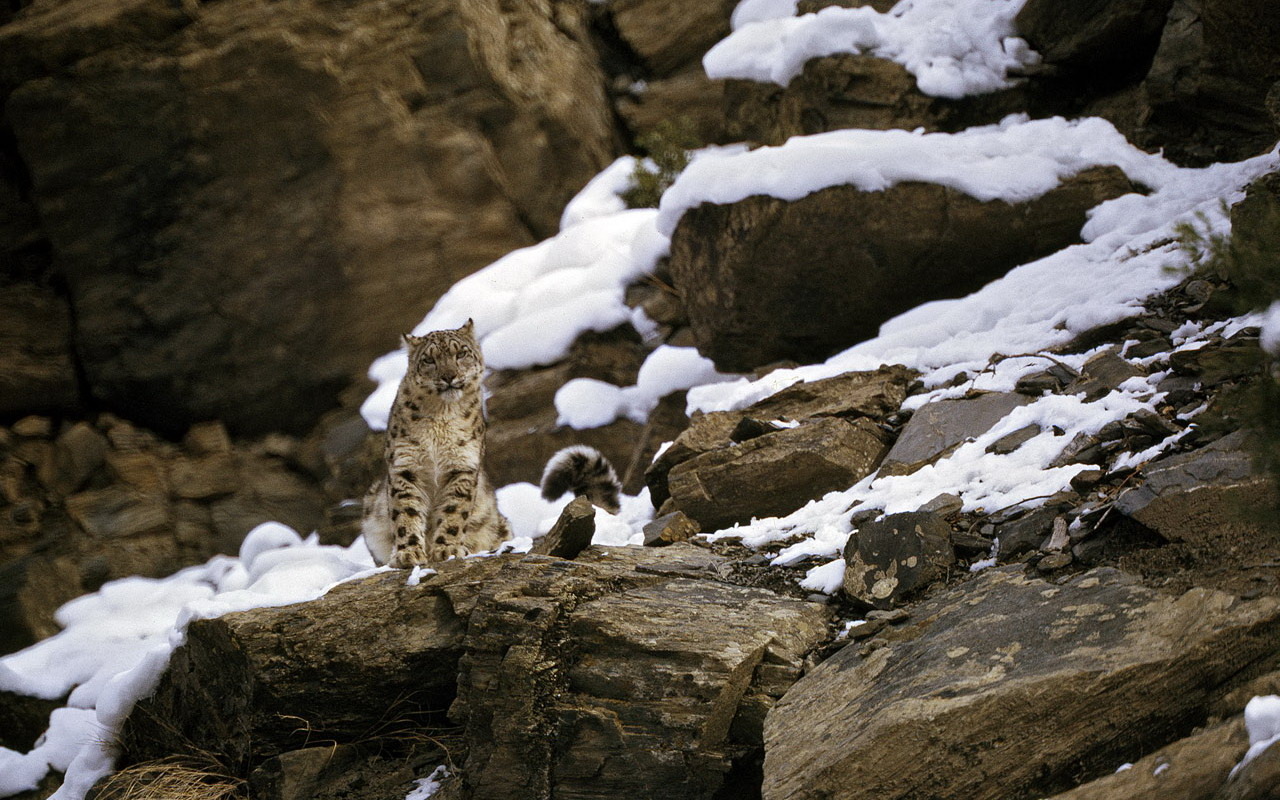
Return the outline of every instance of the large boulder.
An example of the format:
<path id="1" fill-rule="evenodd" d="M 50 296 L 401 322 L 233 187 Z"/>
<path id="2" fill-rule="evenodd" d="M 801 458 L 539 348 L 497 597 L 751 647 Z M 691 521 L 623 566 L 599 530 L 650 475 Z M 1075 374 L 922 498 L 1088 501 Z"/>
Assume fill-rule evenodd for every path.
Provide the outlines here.
<path id="1" fill-rule="evenodd" d="M 880 469 L 880 475 L 904 475 L 909 474 L 948 455 L 963 444 L 984 434 L 1015 409 L 1032 402 L 1031 398 L 1013 393 L 996 393 L 992 392 L 965 398 L 929 403 L 916 410 L 902 430 Z"/>
<path id="2" fill-rule="evenodd" d="M 1041 57 L 1044 63 L 1064 72 L 1073 80 L 1114 82 L 1135 68 L 1146 69 L 1156 49 L 1173 0 L 1080 0 L 1066 3 L 1049 0 L 1028 0 L 1014 18 L 1014 28 Z"/>
<path id="3" fill-rule="evenodd" d="M 406 585 L 404 571 L 341 586 L 313 603 L 243 612 L 193 623 L 154 694 L 134 707 L 122 737 L 126 763 L 205 749 L 244 775 L 255 773 L 268 783 L 291 771 L 309 780 L 320 772 L 305 748 L 322 740 L 337 746 L 383 744 L 387 753 L 397 753 L 397 743 L 444 731 L 443 711 L 464 729 L 452 757 L 461 770 L 464 796 L 480 798 L 613 798 L 625 796 L 687 798 L 738 796 L 758 780 L 763 716 L 801 673 L 806 653 L 827 637 L 828 611 L 822 606 L 716 580 L 725 561 L 701 548 L 678 543 L 665 548 L 593 548 L 578 561 L 518 554 L 448 562 L 416 585 Z"/>
<path id="4" fill-rule="evenodd" d="M 303 432 L 337 402 L 337 393 L 394 343 L 453 282 L 503 254 L 554 233 L 563 204 L 615 155 L 615 132 L 582 6 L 476 3 L 277 4 L 246 0 L 195 7 L 150 0 L 34 4 L 0 31 L 0 92 L 35 203 L 74 304 L 76 349 L 93 399 L 174 436 L 200 419 L 223 418 L 236 433 Z"/>
<path id="5" fill-rule="evenodd" d="M 1153 63 L 1140 87 L 1145 107 L 1139 130 L 1132 136 L 1141 146 L 1162 147 L 1166 155 L 1177 162 L 1193 165 L 1238 160 L 1268 151 L 1280 135 L 1280 126 L 1267 110 L 1268 95 L 1280 79 L 1280 6 L 1269 0 L 1174 0 Z"/>
<path id="6" fill-rule="evenodd" d="M 1018 265 L 1076 243 L 1088 209 L 1133 189 L 1125 175 L 1113 166 L 1084 170 L 1040 197 L 1024 203 L 983 202 L 945 186 L 907 181 L 878 192 L 864 192 L 846 184 L 823 189 L 793 202 L 757 195 L 729 205 L 703 204 L 683 214 L 672 237 L 671 270 L 677 289 L 681 292 L 698 348 L 723 370 L 746 371 L 782 358 L 810 363 L 877 334 L 881 323 L 923 302 L 966 294 Z"/>
<path id="7" fill-rule="evenodd" d="M 1114 570 L 1099 569 L 1056 584 L 1026 577 L 1021 567 L 989 568 L 974 579 L 914 608 L 912 622 L 863 647 L 847 646 L 797 683 L 767 717 L 763 796 L 768 800 L 828 798 L 996 798 L 1050 795 L 1159 747 L 1203 722 L 1213 701 L 1235 682 L 1274 667 L 1280 623 L 1280 600 L 1269 597 L 1246 603 L 1224 593 L 1196 588 L 1180 596 L 1159 593 Z"/>

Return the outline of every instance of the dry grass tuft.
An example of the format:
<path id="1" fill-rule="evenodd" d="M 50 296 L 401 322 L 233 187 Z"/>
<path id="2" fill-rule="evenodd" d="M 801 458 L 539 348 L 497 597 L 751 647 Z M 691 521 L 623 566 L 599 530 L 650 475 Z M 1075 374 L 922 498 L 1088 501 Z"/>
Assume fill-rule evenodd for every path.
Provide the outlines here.
<path id="1" fill-rule="evenodd" d="M 227 800 L 244 797 L 244 780 L 225 773 L 216 763 L 198 763 L 189 757 L 173 757 L 130 766 L 111 775 L 99 784 L 94 795 L 95 800 Z"/>

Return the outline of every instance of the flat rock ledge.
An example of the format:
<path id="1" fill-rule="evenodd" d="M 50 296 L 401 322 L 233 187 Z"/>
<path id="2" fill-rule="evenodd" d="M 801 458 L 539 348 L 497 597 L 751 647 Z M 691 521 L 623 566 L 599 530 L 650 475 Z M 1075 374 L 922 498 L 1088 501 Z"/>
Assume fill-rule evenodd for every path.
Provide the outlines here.
<path id="1" fill-rule="evenodd" d="M 590 548 L 576 562 L 540 555 L 509 555 L 447 563 L 415 586 L 406 585 L 406 572 L 387 573 L 337 588 L 315 602 L 236 613 L 194 623 L 154 695 L 138 704 L 124 731 L 127 763 L 204 750 L 217 754 L 244 778 L 262 766 L 304 760 L 291 756 L 321 742 L 366 744 L 378 729 L 435 731 L 451 726 L 464 743 L 448 752 L 459 774 L 448 796 L 486 798 L 709 798 L 758 789 L 764 715 L 801 674 L 806 655 L 830 635 L 827 607 L 715 580 L 724 559 L 685 543 L 662 548 Z"/>

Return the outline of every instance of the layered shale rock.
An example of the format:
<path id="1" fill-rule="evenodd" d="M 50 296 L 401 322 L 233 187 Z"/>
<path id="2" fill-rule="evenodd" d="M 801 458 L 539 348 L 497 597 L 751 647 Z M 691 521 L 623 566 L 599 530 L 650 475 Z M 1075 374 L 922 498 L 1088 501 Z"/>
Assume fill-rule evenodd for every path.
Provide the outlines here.
<path id="1" fill-rule="evenodd" d="M 1126 176 L 1114 166 L 1083 171 L 1037 199 L 1022 203 L 984 202 L 942 185 L 907 182 L 873 193 L 845 185 L 825 188 L 793 202 L 759 195 L 728 205 L 703 204 L 683 214 L 672 238 L 671 272 L 686 307 L 697 346 L 723 370 L 744 371 L 784 358 L 810 363 L 877 334 L 881 323 L 924 302 L 968 293 L 1017 266 L 1077 242 L 1088 208 L 1133 190 Z"/>
<path id="2" fill-rule="evenodd" d="M 1101 775 L 1203 722 L 1213 700 L 1241 678 L 1275 667 L 1275 637 L 1280 631 L 1280 601 L 1270 597 L 1246 603 L 1224 593 L 1197 588 L 1177 597 L 1148 589 L 1115 570 L 1095 570 L 1059 584 L 1024 577 L 1022 568 L 995 568 L 912 609 L 911 623 L 883 636 L 876 646 L 846 647 L 796 684 L 766 721 L 765 798 L 921 798 L 1043 796 L 1072 786 L 1084 775 Z"/>
<path id="3" fill-rule="evenodd" d="M 724 560 L 688 544 L 661 548 L 595 548 L 575 562 L 531 554 L 449 562 L 416 585 L 405 585 L 405 572 L 393 572 L 337 588 L 314 603 L 237 613 L 193 623 L 154 695 L 137 705 L 124 732 L 127 761 L 209 748 L 241 772 L 280 775 L 287 762 L 309 762 L 304 747 L 316 739 L 366 745 L 389 726 L 400 735 L 444 729 L 443 713 L 462 727 L 465 749 L 452 754 L 461 771 L 463 796 L 481 798 L 617 798 L 631 795 L 705 799 L 748 790 L 758 777 L 763 717 L 801 672 L 805 655 L 827 636 L 828 612 L 821 606 L 715 580 Z"/>

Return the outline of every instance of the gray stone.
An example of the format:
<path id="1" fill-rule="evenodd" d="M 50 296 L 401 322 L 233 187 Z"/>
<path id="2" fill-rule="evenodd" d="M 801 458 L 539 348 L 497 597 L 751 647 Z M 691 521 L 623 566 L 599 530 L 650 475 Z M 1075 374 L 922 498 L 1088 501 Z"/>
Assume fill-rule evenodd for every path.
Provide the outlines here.
<path id="1" fill-rule="evenodd" d="M 937 496 L 916 510 L 923 512 L 934 513 L 944 517 L 961 511 L 963 507 L 963 501 L 959 496 L 954 494 L 945 493 Z"/>
<path id="2" fill-rule="evenodd" d="M 1050 795 L 1092 777 L 1112 773 L 1124 754 L 1147 752 L 1166 743 L 1168 725 L 1200 719 L 1233 677 L 1271 662 L 1280 625 L 1280 600 L 1271 597 L 1245 603 L 1228 594 L 1197 588 L 1177 597 L 1152 590 L 1114 570 L 1095 570 L 1058 585 L 1030 578 L 1017 566 L 991 569 L 913 609 L 912 622 L 884 636 L 884 645 L 863 655 L 846 647 L 797 682 L 766 719 L 763 797 L 767 800 L 956 797 L 983 799 Z"/>
<path id="3" fill-rule="evenodd" d="M 1141 59 L 1157 45 L 1172 0 L 1077 0 L 1067 3 L 1050 0 L 1028 0 L 1014 19 L 1015 30 L 1039 53 L 1047 64 L 1076 75 L 1092 75 L 1142 66 Z"/>
<path id="4" fill-rule="evenodd" d="M 877 426 L 864 418 L 850 422 L 836 418 L 820 418 L 798 427 L 767 434 L 738 445 L 704 453 L 674 466 L 668 477 L 669 496 L 675 507 L 701 523 L 709 531 L 758 518 L 784 515 L 829 492 L 847 488 L 875 470 L 885 450 L 884 435 Z"/>
<path id="5" fill-rule="evenodd" d="M 87 423 L 78 422 L 66 429 L 55 441 L 55 462 L 57 469 L 57 476 L 50 488 L 58 494 L 64 496 L 81 489 L 95 471 L 103 465 L 108 449 L 108 439 Z"/>
<path id="6" fill-rule="evenodd" d="M 1202 384 L 1211 386 L 1257 372 L 1262 363 L 1262 353 L 1257 339 L 1244 339 L 1220 344 L 1216 346 L 1212 344 L 1198 349 L 1176 351 L 1170 354 L 1170 367 L 1178 374 L 1195 378 Z"/>
<path id="7" fill-rule="evenodd" d="M 846 565 L 843 582 L 844 594 L 859 603 L 881 609 L 886 609 L 899 604 L 946 577 L 956 560 L 950 539 L 951 527 L 940 515 L 923 512 L 909 512 L 889 515 L 878 521 L 865 524 L 851 534 L 844 549 Z"/>
<path id="8" fill-rule="evenodd" d="M 1059 513 L 1057 509 L 1045 507 L 1032 511 L 1013 521 L 998 525 L 996 535 L 1000 541 L 998 557 L 1002 564 L 1018 560 L 1023 555 L 1040 549 L 1052 531 L 1054 523 Z"/>
<path id="9" fill-rule="evenodd" d="M 1142 482 L 1120 495 L 1115 506 L 1116 510 L 1141 523 L 1169 541 L 1187 543 L 1212 549 L 1231 548 L 1255 538 L 1266 531 L 1265 512 L 1258 512 L 1274 501 L 1275 490 L 1270 480 L 1255 467 L 1246 446 L 1247 432 L 1236 432 L 1200 449 L 1161 460 L 1142 470 Z"/>
<path id="10" fill-rule="evenodd" d="M 1071 565 L 1073 558 L 1072 554 L 1068 552 L 1057 552 L 1045 556 L 1036 562 L 1036 570 L 1043 574 L 1046 574 L 1063 569 Z"/>
<path id="11" fill-rule="evenodd" d="M 1132 190 L 1128 179 L 1115 166 L 1082 171 L 1040 197 L 1013 205 L 1000 201 L 983 202 L 943 185 L 903 182 L 882 191 L 863 192 L 850 185 L 831 186 L 794 201 L 756 195 L 728 205 L 703 204 L 683 214 L 672 237 L 670 268 L 675 286 L 682 294 L 698 349 L 724 370 L 747 371 L 785 358 L 808 364 L 878 334 L 881 323 L 926 301 L 965 295 L 1014 267 L 1077 242 L 1087 208 Z"/>
<path id="12" fill-rule="evenodd" d="M 962 444 L 985 433 L 1016 408 L 1031 402 L 1031 398 L 1015 393 L 986 393 L 973 398 L 941 401 L 927 404 L 916 410 L 885 458 L 880 470 L 881 475 L 900 475 L 909 474 L 947 455 Z"/>

